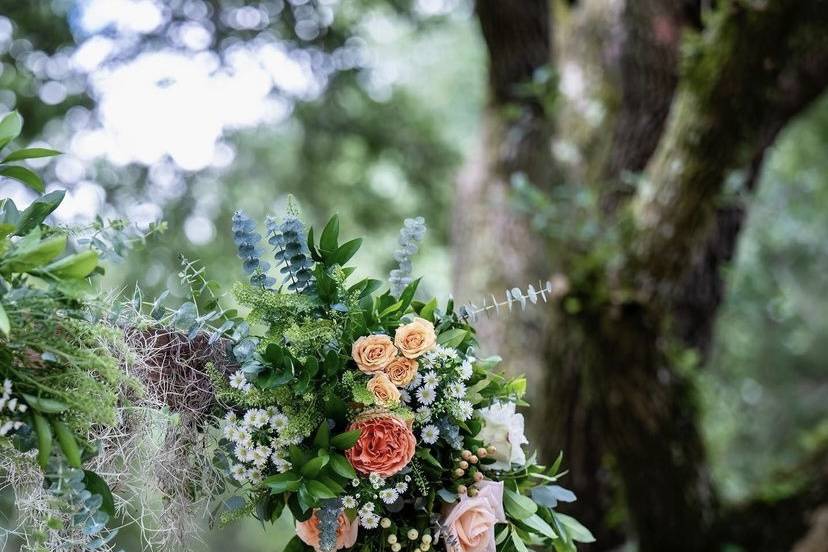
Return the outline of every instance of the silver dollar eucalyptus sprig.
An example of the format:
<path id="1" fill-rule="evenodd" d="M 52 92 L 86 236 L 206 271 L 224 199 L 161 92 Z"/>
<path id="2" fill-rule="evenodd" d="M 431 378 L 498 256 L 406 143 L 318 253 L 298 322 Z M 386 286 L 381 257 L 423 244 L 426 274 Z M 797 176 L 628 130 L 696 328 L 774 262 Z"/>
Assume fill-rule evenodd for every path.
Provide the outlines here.
<path id="1" fill-rule="evenodd" d="M 244 272 L 249 274 L 251 283 L 269 288 L 274 284 L 275 280 L 265 274 L 270 268 L 270 264 L 261 259 L 262 252 L 258 245 L 262 238 L 256 231 L 256 223 L 241 211 L 236 211 L 232 218 L 232 229 L 234 242 L 237 247 L 239 257 L 242 259 Z"/>
<path id="2" fill-rule="evenodd" d="M 288 284 L 288 289 L 300 293 L 311 285 L 313 279 L 311 270 L 313 263 L 310 258 L 308 249 L 304 238 L 305 234 L 304 225 L 297 217 L 290 215 L 281 224 L 271 217 L 267 217 L 266 224 L 268 236 L 268 242 L 273 248 L 277 266 L 281 265 L 280 272 L 284 277 L 284 282 Z"/>
<path id="3" fill-rule="evenodd" d="M 461 307 L 459 311 L 460 316 L 472 322 L 476 321 L 482 313 L 490 317 L 492 314 L 500 315 L 502 311 L 511 312 L 517 304 L 523 311 L 528 304 L 537 304 L 540 298 L 545 304 L 551 299 L 559 296 L 566 291 L 567 283 L 561 279 L 556 278 L 554 284 L 551 280 L 544 283 L 540 282 L 538 288 L 533 285 L 529 285 L 525 292 L 516 287 L 505 291 L 505 300 L 500 300 L 494 295 L 483 297 L 480 307 L 472 302 Z"/>
<path id="4" fill-rule="evenodd" d="M 399 234 L 399 248 L 394 253 L 393 257 L 398 263 L 398 267 L 390 271 L 389 280 L 391 287 L 391 291 L 394 296 L 399 297 L 407 285 L 411 283 L 412 265 L 412 256 L 417 253 L 420 244 L 424 238 L 427 229 L 424 217 L 406 218 Z"/>

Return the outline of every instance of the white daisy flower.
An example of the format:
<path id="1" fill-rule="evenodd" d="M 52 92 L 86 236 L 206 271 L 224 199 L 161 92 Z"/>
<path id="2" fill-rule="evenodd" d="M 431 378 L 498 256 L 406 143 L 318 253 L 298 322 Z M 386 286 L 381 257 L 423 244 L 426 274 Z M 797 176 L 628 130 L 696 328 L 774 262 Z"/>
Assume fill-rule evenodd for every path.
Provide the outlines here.
<path id="1" fill-rule="evenodd" d="M 240 429 L 238 432 L 234 441 L 238 445 L 242 445 L 248 447 L 252 447 L 253 441 L 251 433 L 247 431 Z"/>
<path id="2" fill-rule="evenodd" d="M 406 492 L 408 488 L 408 484 L 404 482 L 400 481 L 402 482 L 398 482 L 395 486 L 395 490 L 399 493 L 401 494 Z"/>
<path id="3" fill-rule="evenodd" d="M 374 503 L 370 502 L 366 502 L 361 506 L 360 511 L 360 515 L 370 513 L 374 511 L 375 507 Z"/>
<path id="4" fill-rule="evenodd" d="M 246 469 L 243 465 L 239 464 L 233 464 L 230 469 L 230 473 L 233 478 L 240 483 L 245 483 L 246 479 L 245 475 Z"/>
<path id="5" fill-rule="evenodd" d="M 439 377 L 434 371 L 430 371 L 423 375 L 422 384 L 425 386 L 436 387 L 439 383 Z"/>
<path id="6" fill-rule="evenodd" d="M 251 462 L 253 459 L 253 450 L 249 445 L 238 444 L 236 447 L 234 452 L 237 459 L 242 462 Z"/>
<path id="7" fill-rule="evenodd" d="M 225 426 L 223 430 L 223 434 L 225 438 L 231 441 L 235 441 L 240 433 L 240 429 L 233 423 L 230 423 Z"/>
<path id="8" fill-rule="evenodd" d="M 424 427 L 421 432 L 421 438 L 424 443 L 429 444 L 435 444 L 439 436 L 439 430 L 437 426 L 431 424 Z"/>
<path id="9" fill-rule="evenodd" d="M 230 376 L 229 381 L 231 387 L 241 390 L 248 383 L 245 374 L 240 370 Z"/>
<path id="10" fill-rule="evenodd" d="M 371 473 L 369 477 L 369 481 L 374 489 L 377 490 L 381 488 L 385 485 L 385 481 L 382 477 L 375 473 Z"/>
<path id="11" fill-rule="evenodd" d="M 450 384 L 448 388 L 448 393 L 450 397 L 461 399 L 465 396 L 467 391 L 466 387 L 463 383 L 459 382 L 455 382 Z"/>
<path id="12" fill-rule="evenodd" d="M 292 469 L 292 463 L 284 459 L 279 458 L 273 460 L 274 465 L 279 473 L 284 473 Z"/>
<path id="13" fill-rule="evenodd" d="M 420 406 L 416 411 L 416 417 L 419 422 L 423 423 L 427 423 L 431 420 L 432 412 L 430 408 L 426 406 Z"/>
<path id="14" fill-rule="evenodd" d="M 357 507 L 357 503 L 356 499 L 352 496 L 348 495 L 344 495 L 342 498 L 342 506 L 347 509 L 354 509 Z"/>
<path id="15" fill-rule="evenodd" d="M 352 480 L 351 483 L 353 487 L 358 487 L 360 483 L 358 478 L 357 480 L 356 478 Z"/>
<path id="16" fill-rule="evenodd" d="M 472 362 L 467 357 L 460 366 L 458 370 L 459 377 L 464 381 L 466 381 L 472 377 L 473 373 L 473 366 Z"/>
<path id="17" fill-rule="evenodd" d="M 399 389 L 400 397 L 403 403 L 407 404 L 411 402 L 411 396 L 410 394 L 407 390 L 403 389 Z"/>
<path id="18" fill-rule="evenodd" d="M 224 420 L 229 423 L 235 423 L 238 419 L 238 417 L 234 411 L 229 411 L 224 415 Z"/>
<path id="19" fill-rule="evenodd" d="M 271 450 L 268 446 L 260 445 L 253 449 L 253 457 L 252 461 L 257 467 L 261 467 L 265 465 L 268 461 L 269 457 L 271 454 Z"/>
<path id="20" fill-rule="evenodd" d="M 390 505 L 397 501 L 399 497 L 398 492 L 394 489 L 388 488 L 380 491 L 379 494 L 379 498 L 385 503 Z"/>
<path id="21" fill-rule="evenodd" d="M 248 425 L 258 429 L 268 424 L 270 418 L 267 413 L 264 409 L 251 409 L 245 413 L 244 422 Z"/>
<path id="22" fill-rule="evenodd" d="M 375 514 L 360 515 L 360 523 L 364 529 L 374 529 L 379 526 L 380 517 Z"/>
<path id="23" fill-rule="evenodd" d="M 252 469 L 248 469 L 245 473 L 245 477 L 252 485 L 256 485 L 262 482 L 262 473 L 258 470 Z"/>
<path id="24" fill-rule="evenodd" d="M 281 413 L 276 413 L 271 416 L 269 420 L 270 427 L 275 431 L 279 432 L 283 431 L 288 424 L 289 420 L 287 416 Z"/>
<path id="25" fill-rule="evenodd" d="M 424 386 L 417 390 L 416 395 L 419 402 L 425 405 L 432 404 L 436 399 L 436 391 L 434 387 Z"/>

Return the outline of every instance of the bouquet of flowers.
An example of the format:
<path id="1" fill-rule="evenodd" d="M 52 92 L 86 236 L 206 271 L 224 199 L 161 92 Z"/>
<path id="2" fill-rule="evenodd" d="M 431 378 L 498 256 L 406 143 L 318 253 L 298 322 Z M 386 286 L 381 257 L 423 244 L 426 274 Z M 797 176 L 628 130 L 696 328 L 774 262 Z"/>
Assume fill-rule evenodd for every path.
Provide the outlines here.
<path id="1" fill-rule="evenodd" d="M 263 520 L 276 520 L 286 507 L 296 520 L 296 534 L 285 550 L 427 551 L 436 545 L 450 552 L 526 551 L 528 546 L 550 546 L 560 551 L 575 550 L 575 542 L 590 542 L 593 536 L 579 522 L 555 509 L 559 502 L 573 502 L 574 494 L 557 484 L 561 457 L 548 467 L 527 456 L 521 407 L 527 382 L 522 378 L 510 378 L 495 371 L 500 358 L 477 358 L 474 328 L 450 300 L 442 310 L 435 299 L 421 300 L 417 297 L 418 280 L 410 281 L 410 260 L 425 229 L 421 219 L 406 221 L 396 257 L 401 267 L 392 273 L 393 290 L 380 292 L 381 282 L 370 279 L 349 283 L 353 268 L 345 266 L 361 245 L 360 239 L 339 243 L 339 220 L 334 216 L 317 239 L 293 213 L 279 222 L 268 219 L 266 241 L 272 248 L 283 283 L 270 275 L 254 222 L 239 211 L 233 218 L 234 238 L 250 280 L 233 288 L 238 302 L 251 309 L 246 321 L 236 324 L 233 351 L 239 367 L 233 374 L 212 373 L 219 400 L 226 406 L 219 455 L 231 479 L 242 492 L 231 517 L 251 513 Z"/>

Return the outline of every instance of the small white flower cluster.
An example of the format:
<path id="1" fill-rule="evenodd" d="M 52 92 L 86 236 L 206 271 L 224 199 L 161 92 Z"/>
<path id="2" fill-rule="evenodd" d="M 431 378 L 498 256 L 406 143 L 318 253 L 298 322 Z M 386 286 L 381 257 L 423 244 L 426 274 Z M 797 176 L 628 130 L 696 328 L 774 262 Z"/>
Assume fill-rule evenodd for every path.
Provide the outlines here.
<path id="1" fill-rule="evenodd" d="M 239 370 L 230 376 L 229 381 L 230 386 L 243 392 L 248 393 L 252 389 L 252 385 L 247 379 L 243 371 Z"/>
<path id="2" fill-rule="evenodd" d="M 241 421 L 232 411 L 225 416 L 224 437 L 233 444 L 233 453 L 238 463 L 234 463 L 230 469 L 231 475 L 240 483 L 258 484 L 262 478 L 262 472 L 270 461 L 279 473 L 283 473 L 291 469 L 291 464 L 287 459 L 286 449 L 289 445 L 301 443 L 302 437 L 285 438 L 283 434 L 289 419 L 275 407 L 270 407 L 266 409 L 256 408 L 246 411 Z"/>
<path id="3" fill-rule="evenodd" d="M 374 529 L 379 526 L 380 516 L 375 513 L 374 514 L 375 506 L 372 502 L 367 502 L 359 509 L 358 514 L 361 526 L 366 529 Z"/>
<path id="4" fill-rule="evenodd" d="M 440 430 L 434 419 L 438 414 L 440 418 L 446 414 L 461 422 L 469 420 L 474 414 L 473 404 L 466 400 L 467 390 L 466 382 L 472 378 L 474 357 L 465 355 L 452 348 L 438 346 L 420 358 L 420 369 L 408 387 L 401 393 L 404 401 L 415 411 L 415 425 L 420 426 L 420 441 L 428 445 L 434 445 L 440 437 Z"/>
<path id="5" fill-rule="evenodd" d="M 12 397 L 12 383 L 9 379 L 5 379 L 3 383 L 2 394 L 0 397 L 0 414 L 5 410 L 12 414 L 21 414 L 27 412 L 27 405 L 19 401 L 16 397 Z M 0 416 L 0 436 L 4 436 L 19 429 L 25 424 L 22 421 L 14 419 L 6 419 Z"/>

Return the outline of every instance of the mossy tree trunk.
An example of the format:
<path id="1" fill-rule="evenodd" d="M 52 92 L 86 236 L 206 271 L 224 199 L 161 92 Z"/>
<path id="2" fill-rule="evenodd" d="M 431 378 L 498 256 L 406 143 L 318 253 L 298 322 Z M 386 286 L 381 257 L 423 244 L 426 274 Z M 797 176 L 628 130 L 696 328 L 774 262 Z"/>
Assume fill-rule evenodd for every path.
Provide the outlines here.
<path id="1" fill-rule="evenodd" d="M 771 0 L 755 6 L 745 2 L 720 2 L 702 26 L 698 3 L 651 0 L 625 3 L 614 23 L 622 28 L 624 37 L 615 59 L 621 73 L 606 78 L 616 92 L 607 103 L 608 123 L 592 131 L 611 136 L 608 147 L 591 149 L 594 158 L 576 160 L 603 168 L 568 167 L 549 156 L 552 141 L 565 139 L 570 128 L 542 119 L 546 114 L 521 97 L 502 93 L 529 81 L 545 43 L 547 63 L 554 58 L 542 33 L 527 33 L 527 11 L 549 18 L 540 2 L 531 7 L 479 0 L 478 15 L 490 54 L 492 81 L 484 147 L 460 186 L 455 233 L 458 264 L 457 289 L 464 300 L 483 288 L 495 293 L 549 276 L 553 269 L 565 270 L 570 290 L 560 301 L 525 318 L 513 317 L 484 325 L 483 340 L 505 352 L 513 371 L 528 373 L 539 414 L 533 424 L 546 459 L 565 449 L 571 474 L 568 482 L 580 496 L 576 514 L 595 530 L 600 541 L 589 549 L 610 550 L 621 541 L 608 522 L 612 516 L 644 552 L 717 550 L 723 542 L 748 543 L 756 550 L 755 533 L 722 528 L 726 520 L 745 525 L 747 512 L 764 512 L 768 509 L 744 507 L 736 514 L 720 506 L 709 476 L 693 382 L 694 359 L 705 360 L 717 309 L 725 293 L 720 272 L 733 256 L 745 213 L 745 205 L 723 202 L 723 183 L 733 171 L 744 170 L 744 191 L 752 191 L 766 149 L 786 123 L 812 101 L 828 85 L 828 4 L 821 0 Z M 578 264 L 592 244 L 577 243 L 545 252 L 527 221 L 508 207 L 508 181 L 514 172 L 524 172 L 541 191 L 550 192 L 571 174 L 604 175 L 599 181 L 587 183 L 600 197 L 596 223 L 619 232 L 606 263 Z M 517 119 L 503 118 L 515 106 L 533 115 L 531 128 L 545 129 L 530 140 L 515 141 Z M 790 547 L 805 531 L 804 523 L 781 524 L 769 550 Z M 570 25 L 578 11 L 595 10 L 600 0 L 583 1 L 570 8 L 554 4 Z M 828 496 L 811 493 L 808 499 L 788 503 L 812 509 Z M 640 173 L 636 187 L 623 183 L 626 172 Z M 679 55 L 680 37 L 694 31 Z M 620 520 L 611 500 L 624 507 Z M 556 60 L 565 79 L 566 60 Z M 601 235 L 593 247 L 606 246 Z M 576 41 L 578 33 L 561 33 Z M 789 514 L 805 520 L 800 510 Z"/>

